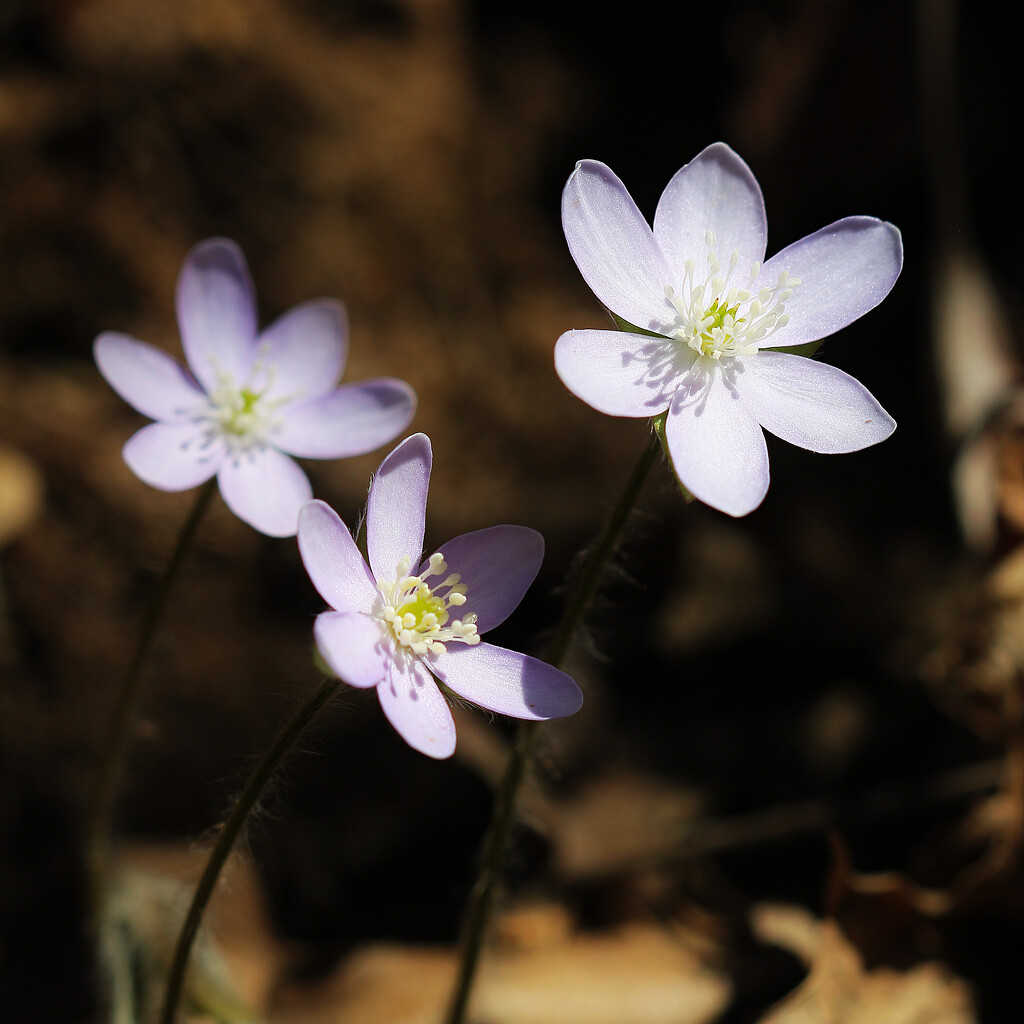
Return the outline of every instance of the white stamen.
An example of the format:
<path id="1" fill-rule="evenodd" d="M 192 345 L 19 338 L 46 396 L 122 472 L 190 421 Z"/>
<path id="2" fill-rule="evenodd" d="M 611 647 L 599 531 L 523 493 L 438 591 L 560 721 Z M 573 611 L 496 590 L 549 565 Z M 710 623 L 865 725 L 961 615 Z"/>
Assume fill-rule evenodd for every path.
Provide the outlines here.
<path id="1" fill-rule="evenodd" d="M 801 282 L 784 271 L 780 272 L 774 287 L 762 285 L 753 298 L 752 287 L 761 275 L 762 264 L 756 262 L 750 266 L 748 288 L 729 283 L 740 262 L 739 249 L 731 249 L 727 268 L 723 274 L 717 251 L 717 236 L 709 229 L 705 234 L 707 272 L 702 281 L 696 277 L 697 261 L 691 256 L 684 261 L 684 276 L 678 291 L 672 286 L 665 286 L 665 296 L 677 316 L 666 332 L 698 354 L 719 362 L 723 358 L 756 354 L 764 340 L 790 322 L 784 306 Z"/>
<path id="2" fill-rule="evenodd" d="M 270 349 L 269 342 L 261 342 L 257 350 L 258 356 L 245 382 L 239 385 L 229 372 L 214 364 L 216 385 L 208 396 L 208 405 L 196 414 L 195 421 L 205 424 L 204 441 L 209 446 L 219 437 L 227 442 L 230 452 L 235 456 L 263 447 L 282 426 L 283 420 L 279 413 L 280 408 L 300 396 L 296 394 L 271 399 L 266 396 L 272 390 L 276 375 L 276 366 L 265 361 Z"/>
<path id="3" fill-rule="evenodd" d="M 474 613 L 451 621 L 450 609 L 467 603 L 466 587 L 458 573 L 452 573 L 432 587 L 424 581 L 428 578 L 446 573 L 447 565 L 442 555 L 436 551 L 427 561 L 427 565 L 419 575 L 409 575 L 413 559 L 406 555 L 399 560 L 394 581 L 384 581 L 378 585 L 382 601 L 379 612 L 382 624 L 400 645 L 419 655 L 444 653 L 446 643 L 456 641 L 472 646 L 480 642 Z"/>

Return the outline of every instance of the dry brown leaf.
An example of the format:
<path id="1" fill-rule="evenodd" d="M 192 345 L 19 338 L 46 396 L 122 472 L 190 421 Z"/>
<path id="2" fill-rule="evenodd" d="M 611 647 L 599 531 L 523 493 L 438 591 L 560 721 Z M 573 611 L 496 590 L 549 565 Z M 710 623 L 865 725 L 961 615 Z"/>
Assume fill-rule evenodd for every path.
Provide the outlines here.
<path id="1" fill-rule="evenodd" d="M 274 999 L 269 1019 L 301 1024 L 436 1024 L 455 977 L 455 956 L 449 949 L 383 945 L 365 948 L 353 954 L 338 971 L 320 983 L 286 985 Z"/>
<path id="2" fill-rule="evenodd" d="M 478 1005 L 479 1016 L 496 1024 L 562 1024 L 570 1020 L 582 1024 L 649 1024 L 696 1024 L 713 1019 L 725 1007 L 731 988 L 724 977 L 709 970 L 667 930 L 649 925 L 632 925 L 607 935 L 581 935 L 565 943 L 537 952 L 495 957 L 483 978 Z"/>
<path id="3" fill-rule="evenodd" d="M 991 551 L 998 540 L 1001 517 L 1021 528 L 1024 503 L 1024 480 L 1012 457 L 1021 451 L 1021 397 L 1013 391 L 1022 371 L 1013 349 L 1006 312 L 987 271 L 978 255 L 966 249 L 954 249 L 941 260 L 936 272 L 934 313 L 936 358 L 947 429 L 952 437 L 963 445 L 953 469 L 952 483 L 956 506 L 966 542 L 977 551 Z"/>
<path id="4" fill-rule="evenodd" d="M 265 896 L 254 867 L 243 856 L 235 855 L 228 860 L 204 918 L 202 938 L 224 965 L 231 990 L 242 1004 L 259 1011 L 266 1006 L 272 990 L 290 962 L 289 950 L 273 935 Z M 177 885 L 173 906 L 178 913 L 162 914 L 161 934 L 152 936 L 152 941 L 164 947 L 156 951 L 161 958 L 168 959 L 181 920 L 206 861 L 207 850 L 197 847 L 134 844 L 123 856 L 132 871 L 150 879 L 162 879 Z"/>
<path id="5" fill-rule="evenodd" d="M 988 553 L 1001 544 L 1014 543 L 1024 536 L 1024 394 L 1019 388 L 1009 396 L 1005 394 L 998 410 L 963 446 L 953 467 L 953 488 L 963 531 L 968 544 L 976 550 Z"/>
<path id="6" fill-rule="evenodd" d="M 716 951 L 704 937 L 654 924 L 635 924 L 600 933 L 578 933 L 568 912 L 558 904 L 540 904 L 509 912 L 496 925 L 493 947 L 484 958 L 472 1006 L 474 1017 L 495 1024 L 608 1024 L 704 1024 L 715 1019 L 731 998 L 731 983 L 713 963 Z M 230 986 L 242 1002 L 267 1021 L 298 1024 L 436 1024 L 451 993 L 457 954 L 453 948 L 381 944 L 356 950 L 332 975 L 319 982 L 289 980 L 290 951 L 273 936 L 256 875 L 242 858 L 232 859 L 209 909 L 206 938 L 227 967 Z M 185 882 L 174 904 L 183 911 L 204 859 L 201 851 L 174 846 L 135 846 L 125 855 L 134 872 L 175 885 Z M 175 927 L 150 939 L 158 956 L 167 956 Z"/>
<path id="7" fill-rule="evenodd" d="M 793 907 L 762 904 L 752 913 L 752 928 L 763 940 L 787 947 L 809 963 L 810 971 L 805 981 L 761 1018 L 760 1024 L 944 1024 L 974 1024 L 977 1020 L 968 985 L 937 962 L 924 962 L 903 973 L 885 967 L 866 971 L 861 957 L 832 920 L 817 922 L 809 913 Z"/>
<path id="8" fill-rule="evenodd" d="M 712 1021 L 729 1002 L 730 982 L 668 929 L 652 925 L 633 925 L 602 934 L 573 934 L 565 929 L 564 913 L 556 910 L 548 924 L 538 922 L 547 915 L 534 908 L 526 925 L 520 920 L 502 928 L 504 937 L 482 966 L 470 1018 L 501 1024 L 695 1024 Z M 382 945 L 356 951 L 334 975 L 317 987 L 293 984 L 281 990 L 271 1009 L 269 1019 L 310 1024 L 435 1024 L 449 995 L 455 968 L 455 951 L 434 948 Z M 521 942 L 524 927 L 530 940 Z"/>
<path id="9" fill-rule="evenodd" d="M 1005 310 L 988 273 L 979 257 L 968 249 L 951 251 L 937 269 L 935 293 L 936 356 L 943 393 L 946 424 L 952 436 L 959 439 L 976 430 L 1003 401 L 1020 370 L 1012 354 L 1013 348 Z"/>

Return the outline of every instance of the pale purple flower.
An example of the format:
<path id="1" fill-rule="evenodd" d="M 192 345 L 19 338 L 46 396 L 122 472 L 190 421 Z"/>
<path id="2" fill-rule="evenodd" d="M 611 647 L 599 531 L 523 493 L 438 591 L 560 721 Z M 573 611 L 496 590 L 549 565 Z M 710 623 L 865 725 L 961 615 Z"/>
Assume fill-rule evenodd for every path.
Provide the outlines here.
<path id="1" fill-rule="evenodd" d="M 652 231 L 620 180 L 603 163 L 582 160 L 568 180 L 562 198 L 563 225 L 571 254 L 595 295 L 621 320 L 650 334 L 575 329 L 560 336 L 555 348 L 555 368 L 567 388 L 597 410 L 615 416 L 656 417 L 667 412 L 664 436 L 679 480 L 696 498 L 735 517 L 758 507 L 770 483 L 764 429 L 800 447 L 823 453 L 853 452 L 887 438 L 896 424 L 864 386 L 842 371 L 800 355 L 770 350 L 805 345 L 832 334 L 875 307 L 890 291 L 902 267 L 901 233 L 891 224 L 863 216 L 844 218 L 785 248 L 765 262 L 766 221 L 761 189 L 746 164 L 724 143 L 709 146 L 673 176 L 659 200 Z"/>
<path id="2" fill-rule="evenodd" d="M 123 334 L 107 332 L 95 339 L 94 354 L 101 373 L 120 396 L 140 412 L 156 421 L 133 434 L 122 451 L 127 464 L 145 483 L 168 492 L 189 489 L 216 475 L 225 504 L 240 518 L 268 536 L 295 535 L 300 507 L 313 496 L 307 476 L 290 456 L 319 459 L 337 458 L 364 454 L 392 440 L 409 425 L 415 406 L 415 394 L 406 383 L 388 377 L 337 387 L 347 356 L 347 323 L 343 304 L 327 298 L 311 301 L 292 309 L 259 333 L 255 295 L 245 258 L 234 241 L 214 238 L 199 244 L 189 253 L 178 279 L 176 298 L 178 320 L 188 371 L 161 350 Z"/>
<path id="3" fill-rule="evenodd" d="M 541 720 L 574 714 L 582 704 L 581 690 L 567 674 L 537 659 L 480 641 L 482 634 L 500 624 L 518 605 L 540 569 L 544 545 L 540 533 L 522 526 L 502 525 L 462 534 L 422 560 L 427 492 L 431 465 L 431 445 L 425 434 L 408 437 L 385 458 L 371 484 L 366 513 L 367 565 L 341 518 L 323 501 L 311 501 L 300 513 L 297 539 L 302 559 L 314 585 L 333 610 L 318 615 L 314 629 L 318 649 L 332 671 L 352 687 L 375 688 L 384 714 L 410 747 L 436 758 L 450 757 L 456 746 L 455 728 L 449 706 L 434 677 L 461 698 L 495 712 L 522 719 Z"/>

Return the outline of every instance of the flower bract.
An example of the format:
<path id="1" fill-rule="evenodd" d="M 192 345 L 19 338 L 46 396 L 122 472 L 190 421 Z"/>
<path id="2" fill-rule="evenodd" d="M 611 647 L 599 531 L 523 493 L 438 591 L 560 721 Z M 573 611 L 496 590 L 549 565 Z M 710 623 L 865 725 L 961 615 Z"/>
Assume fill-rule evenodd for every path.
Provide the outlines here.
<path id="1" fill-rule="evenodd" d="M 324 501 L 311 501 L 301 510 L 297 537 L 302 560 L 317 590 L 333 609 L 318 616 L 314 629 L 318 650 L 332 671 L 353 687 L 375 688 L 383 711 L 396 730 L 415 749 L 436 758 L 450 757 L 456 746 L 455 728 L 449 705 L 436 680 L 459 697 L 491 711 L 521 719 L 542 720 L 574 714 L 582 704 L 581 690 L 567 674 L 538 659 L 484 642 L 480 636 L 501 623 L 517 607 L 541 566 L 544 545 L 540 533 L 522 526 L 501 525 L 461 535 L 422 558 L 426 502 L 432 456 L 429 438 L 419 433 L 406 439 L 385 458 L 371 484 L 366 513 L 367 564 L 341 518 Z"/>
<path id="2" fill-rule="evenodd" d="M 557 373 L 573 393 L 606 415 L 665 418 L 664 436 L 674 469 L 684 487 L 703 502 L 737 517 L 753 510 L 763 500 L 770 480 L 764 430 L 814 452 L 839 453 L 859 450 L 887 438 L 896 425 L 870 392 L 848 374 L 805 356 L 776 350 L 806 345 L 834 333 L 876 306 L 889 292 L 902 269 L 902 236 L 892 224 L 863 216 L 844 218 L 798 241 L 765 261 L 766 221 L 761 189 L 747 166 L 727 145 L 717 142 L 676 173 L 661 196 L 651 229 L 620 180 L 602 162 L 579 162 L 562 193 L 562 221 L 570 251 L 588 285 L 611 312 L 638 331 L 574 330 L 561 335 L 554 350 Z"/>
<path id="3" fill-rule="evenodd" d="M 294 536 L 300 507 L 313 496 L 309 480 L 291 456 L 320 459 L 347 457 L 369 452 L 395 438 L 411 422 L 416 400 L 412 389 L 399 379 L 379 378 L 337 387 L 347 357 L 347 327 L 344 306 L 333 299 L 314 300 L 292 309 L 259 333 L 255 295 L 244 256 L 234 241 L 214 238 L 199 244 L 189 253 L 178 280 L 176 299 L 178 322 L 188 370 L 159 349 L 124 334 L 109 332 L 99 335 L 93 347 L 98 368 L 111 386 L 135 409 L 157 421 L 141 429 L 124 445 L 124 461 L 144 482 L 166 491 L 185 490 L 216 476 L 221 494 L 232 511 L 259 531 L 272 536 Z"/>

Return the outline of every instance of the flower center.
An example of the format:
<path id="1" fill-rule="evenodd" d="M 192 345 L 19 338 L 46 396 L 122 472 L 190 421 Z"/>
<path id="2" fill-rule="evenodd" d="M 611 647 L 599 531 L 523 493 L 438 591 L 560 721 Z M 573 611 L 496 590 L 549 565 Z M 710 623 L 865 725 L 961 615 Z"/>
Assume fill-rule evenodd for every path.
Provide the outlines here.
<path id="1" fill-rule="evenodd" d="M 245 387 L 236 394 L 228 393 L 218 408 L 218 418 L 225 433 L 241 437 L 252 433 L 259 424 L 260 412 L 257 407 L 262 395 Z"/>
<path id="2" fill-rule="evenodd" d="M 228 372 L 218 371 L 216 388 L 209 394 L 209 406 L 201 417 L 208 422 L 211 430 L 224 438 L 233 452 L 245 451 L 266 443 L 271 435 L 282 423 L 277 410 L 296 396 L 272 399 L 266 397 L 273 384 L 276 368 L 259 359 L 254 365 L 245 383 L 240 388 Z"/>
<path id="3" fill-rule="evenodd" d="M 480 643 L 475 614 L 468 614 L 460 619 L 451 620 L 450 609 L 466 604 L 466 589 L 458 574 L 451 574 L 432 586 L 425 582 L 429 577 L 443 575 L 448 568 L 441 553 L 435 553 L 429 558 L 427 568 L 419 575 L 408 575 L 413 561 L 410 556 L 403 556 L 397 565 L 395 581 L 378 584 L 383 602 L 380 615 L 390 628 L 397 643 L 419 655 L 429 653 L 440 654 L 445 652 L 445 643 L 459 641 L 471 646 Z"/>
<path id="4" fill-rule="evenodd" d="M 760 263 L 753 264 L 745 286 L 731 282 L 739 262 L 739 251 L 733 250 L 724 273 L 717 251 L 717 240 L 713 231 L 706 232 L 708 271 L 703 281 L 697 279 L 696 262 L 691 258 L 684 262 L 685 276 L 679 293 L 671 285 L 665 288 L 665 295 L 677 313 L 667 332 L 669 336 L 681 342 L 698 354 L 715 360 L 756 354 L 764 340 L 788 323 L 785 304 L 801 281 L 782 270 L 774 287 L 761 287 L 755 296 L 751 289 L 760 272 Z"/>

